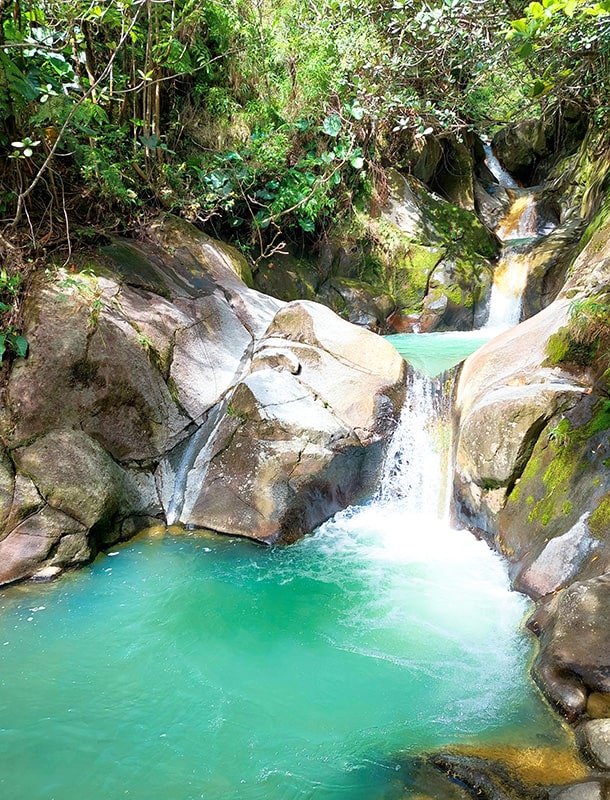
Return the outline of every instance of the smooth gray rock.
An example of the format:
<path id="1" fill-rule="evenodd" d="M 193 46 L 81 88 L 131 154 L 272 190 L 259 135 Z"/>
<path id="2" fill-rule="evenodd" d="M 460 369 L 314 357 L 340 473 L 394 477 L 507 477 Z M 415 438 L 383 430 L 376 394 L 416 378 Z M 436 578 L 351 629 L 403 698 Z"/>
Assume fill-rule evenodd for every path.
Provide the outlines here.
<path id="1" fill-rule="evenodd" d="M 610 719 L 594 719 L 583 723 L 578 729 L 577 734 L 579 744 L 586 756 L 597 766 L 604 769 L 610 769 Z"/>
<path id="2" fill-rule="evenodd" d="M 289 304 L 277 314 L 253 357 L 251 371 L 241 379 L 224 409 L 220 409 L 217 424 L 207 446 L 189 471 L 181 520 L 185 524 L 270 541 L 294 541 L 340 509 L 372 491 L 382 452 L 382 443 L 398 412 L 404 363 L 389 343 L 336 317 L 331 311 L 314 303 L 300 302 Z"/>
<path id="3" fill-rule="evenodd" d="M 600 540 L 592 535 L 586 522 L 590 512 L 585 512 L 574 526 L 565 533 L 548 541 L 540 553 L 526 570 L 520 574 L 518 584 L 521 590 L 526 589 L 530 595 L 541 597 L 566 586 L 576 578 L 582 566 L 601 546 Z"/>
<path id="4" fill-rule="evenodd" d="M 606 622 L 610 617 L 610 573 L 584 581 L 575 582 L 552 597 L 543 607 L 543 611 L 534 616 L 534 627 L 537 622 L 540 639 L 540 650 L 534 664 L 534 675 L 548 696 L 571 719 L 579 718 L 586 710 L 587 697 L 590 692 L 610 693 L 610 630 Z"/>
<path id="5" fill-rule="evenodd" d="M 608 789 L 608 783 L 600 780 L 591 780 L 551 789 L 550 796 L 553 800 L 606 800 Z"/>

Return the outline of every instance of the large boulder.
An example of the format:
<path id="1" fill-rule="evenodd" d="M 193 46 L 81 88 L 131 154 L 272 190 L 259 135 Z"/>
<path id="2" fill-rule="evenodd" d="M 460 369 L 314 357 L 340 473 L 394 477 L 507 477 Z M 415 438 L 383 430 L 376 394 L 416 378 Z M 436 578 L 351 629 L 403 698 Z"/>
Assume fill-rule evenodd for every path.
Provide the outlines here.
<path id="1" fill-rule="evenodd" d="M 458 423 L 455 488 L 455 513 L 460 521 L 486 538 L 507 559 L 513 586 L 538 601 L 530 626 L 541 638 L 534 673 L 544 692 L 568 718 L 610 718 L 610 646 L 607 631 L 610 596 L 610 430 L 607 311 L 610 270 L 609 210 L 603 209 L 587 230 L 580 252 L 570 267 L 568 280 L 555 301 L 525 322 L 496 338 L 465 362 L 457 393 Z M 601 761 L 606 727 L 597 724 L 583 733 L 583 747 Z M 580 792 L 575 786 L 565 792 Z"/>
<path id="2" fill-rule="evenodd" d="M 184 503 L 178 517 L 184 524 L 270 541 L 294 541 L 344 506 L 359 500 L 374 488 L 384 444 L 401 402 L 404 364 L 389 343 L 347 323 L 322 306 L 306 301 L 291 303 L 278 312 L 255 351 L 248 371 L 240 380 L 222 408 L 204 459 L 195 458 L 186 483 Z"/>
<path id="3" fill-rule="evenodd" d="M 577 581 L 551 598 L 539 607 L 529 624 L 540 638 L 540 651 L 534 665 L 534 674 L 546 694 L 570 718 L 579 718 L 587 712 L 588 698 L 593 693 L 610 694 L 610 633 L 605 623 L 610 613 L 610 573 L 584 581 Z"/>
<path id="4" fill-rule="evenodd" d="M 541 120 L 536 118 L 527 118 L 500 130 L 493 138 L 492 146 L 500 161 L 507 171 L 527 184 L 530 184 L 536 166 L 540 160 L 551 152 L 553 130 Z"/>
<path id="5" fill-rule="evenodd" d="M 313 304 L 289 312 L 290 330 L 282 329 L 281 302 L 248 287 L 248 267 L 241 255 L 179 221 L 167 216 L 149 228 L 147 241 L 114 240 L 85 271 L 60 269 L 34 286 L 25 309 L 28 357 L 14 360 L 0 422 L 4 448 L 0 453 L 0 585 L 32 576 L 44 576 L 91 560 L 101 549 L 155 521 L 168 520 L 264 538 L 291 539 L 308 532 L 334 512 L 372 488 L 376 463 L 400 406 L 404 364 L 389 344 Z M 259 515 L 257 525 L 249 523 L 243 502 L 253 501 Z M 228 518 L 208 512 L 218 494 Z M 225 477 L 217 468 L 230 460 Z M 253 481 L 255 498 L 244 490 Z"/>
<path id="6" fill-rule="evenodd" d="M 461 522 L 476 530 L 490 540 L 494 540 L 498 532 L 498 516 L 524 469 L 542 430 L 558 409 L 575 402 L 586 388 L 559 368 L 547 368 L 546 343 L 551 334 L 564 324 L 569 306 L 565 301 L 559 301 L 527 321 L 495 338 L 467 359 L 461 373 L 456 396 L 456 410 L 459 418 L 457 441 L 454 490 L 456 515 Z"/>
<path id="7" fill-rule="evenodd" d="M 436 265 L 429 275 L 426 294 L 423 301 L 423 308 L 420 318 L 421 332 L 428 332 L 436 330 L 473 330 L 480 319 L 484 299 L 491 287 L 492 277 L 491 269 L 481 261 L 475 261 L 468 265 L 457 257 L 445 258 Z"/>

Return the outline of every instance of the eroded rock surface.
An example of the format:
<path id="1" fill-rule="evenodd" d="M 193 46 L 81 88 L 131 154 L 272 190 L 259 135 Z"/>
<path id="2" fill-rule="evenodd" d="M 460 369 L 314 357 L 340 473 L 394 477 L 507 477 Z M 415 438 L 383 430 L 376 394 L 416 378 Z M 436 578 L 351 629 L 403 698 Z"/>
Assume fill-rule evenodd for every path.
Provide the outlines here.
<path id="1" fill-rule="evenodd" d="M 607 352 L 608 342 L 604 325 L 595 328 L 585 309 L 603 307 L 610 284 L 610 250 L 607 212 L 602 209 L 586 235 L 579 254 L 570 267 L 568 280 L 556 300 L 534 316 L 495 339 L 466 361 L 458 389 L 458 438 L 456 454 L 455 510 L 457 519 L 486 538 L 507 559 L 513 586 L 538 601 L 529 625 L 539 637 L 539 650 L 533 670 L 537 681 L 550 700 L 571 721 L 584 721 L 579 740 L 588 760 L 607 770 L 605 740 L 610 710 L 610 641 L 607 623 L 610 613 L 610 417 Z M 605 797 L 607 780 L 578 782 L 558 788 L 553 797 Z"/>
<path id="2" fill-rule="evenodd" d="M 0 585 L 33 576 L 42 578 L 91 560 L 100 549 L 170 515 L 173 521 L 268 540 L 297 538 L 371 488 L 384 441 L 395 423 L 403 391 L 403 361 L 387 342 L 338 318 L 329 310 L 311 303 L 287 305 L 250 288 L 247 265 L 239 253 L 168 216 L 149 228 L 147 241 L 115 240 L 85 272 L 59 270 L 54 278 L 41 281 L 28 299 L 25 323 L 30 355 L 13 363 L 2 422 L 3 448 L 0 452 Z"/>
<path id="3" fill-rule="evenodd" d="M 400 395 L 389 388 L 399 386 L 403 367 L 383 341 L 343 321 L 326 308 L 307 301 L 291 303 L 278 312 L 262 340 L 257 345 L 249 369 L 237 385 L 216 430 L 209 456 L 193 470 L 187 486 L 187 501 L 180 517 L 187 524 L 268 540 L 293 541 L 345 506 L 372 490 L 382 454 L 382 443 L 392 426 Z"/>

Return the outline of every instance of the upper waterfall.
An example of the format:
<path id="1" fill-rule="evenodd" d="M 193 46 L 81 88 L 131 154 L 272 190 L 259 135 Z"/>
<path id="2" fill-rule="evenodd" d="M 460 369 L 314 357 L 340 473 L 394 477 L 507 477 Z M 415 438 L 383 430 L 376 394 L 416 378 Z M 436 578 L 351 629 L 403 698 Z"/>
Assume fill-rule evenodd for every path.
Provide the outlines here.
<path id="1" fill-rule="evenodd" d="M 555 224 L 542 213 L 539 201 L 539 188 L 514 191 L 514 199 L 508 211 L 494 232 L 503 243 L 502 254 L 495 268 L 489 306 L 489 313 L 485 328 L 492 330 L 506 329 L 518 324 L 521 319 L 523 294 L 526 288 L 529 273 L 534 260 L 536 244 L 554 230 Z"/>

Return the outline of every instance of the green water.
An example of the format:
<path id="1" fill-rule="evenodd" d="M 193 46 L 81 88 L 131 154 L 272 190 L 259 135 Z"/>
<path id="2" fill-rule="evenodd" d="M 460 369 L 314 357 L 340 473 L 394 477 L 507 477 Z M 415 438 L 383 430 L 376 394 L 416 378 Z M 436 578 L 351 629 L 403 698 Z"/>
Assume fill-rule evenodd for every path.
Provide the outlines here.
<path id="1" fill-rule="evenodd" d="M 416 369 L 431 377 L 438 375 L 457 365 L 491 339 L 498 332 L 488 329 L 481 329 L 473 331 L 421 334 L 396 334 L 383 337 L 390 341 L 403 358 Z"/>
<path id="2" fill-rule="evenodd" d="M 518 626 L 526 608 L 523 598 L 508 591 L 503 567 L 481 542 L 426 516 L 409 513 L 399 501 L 352 510 L 290 548 L 266 549 L 244 541 L 186 535 L 141 538 L 52 585 L 14 586 L 0 596 L 0 796 L 6 800 L 223 800 L 227 798 L 285 800 L 300 798 L 361 800 L 404 797 L 398 752 L 414 753 L 449 742 L 498 739 L 545 743 L 559 734 L 525 672 L 528 644 Z"/>

